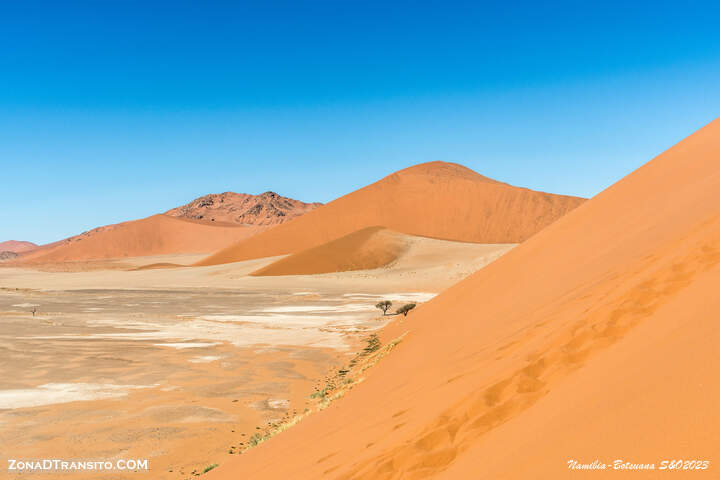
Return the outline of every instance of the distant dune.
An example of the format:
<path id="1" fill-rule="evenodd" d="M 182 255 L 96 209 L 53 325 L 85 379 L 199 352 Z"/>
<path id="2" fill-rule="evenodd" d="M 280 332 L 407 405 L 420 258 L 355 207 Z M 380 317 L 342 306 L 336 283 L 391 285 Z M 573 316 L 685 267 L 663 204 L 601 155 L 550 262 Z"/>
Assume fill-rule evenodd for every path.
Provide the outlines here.
<path id="1" fill-rule="evenodd" d="M 377 182 L 342 197 L 298 218 L 257 236 L 222 250 L 202 261 L 198 265 L 211 265 L 299 252 L 325 243 L 370 226 L 382 225 L 389 229 L 406 234 L 451 240 L 482 243 L 517 243 L 525 240 L 582 203 L 584 199 L 538 192 L 497 182 L 460 165 L 442 162 L 431 162 L 401 170 Z"/>
<path id="2" fill-rule="evenodd" d="M 173 254 L 211 253 L 261 232 L 268 228 L 299 216 L 318 207 L 319 203 L 306 203 L 281 196 L 273 192 L 254 195 L 227 192 L 203 196 L 185 205 L 161 214 L 142 219 L 99 227 L 76 236 L 39 247 L 29 242 L 3 242 L 0 246 L 8 245 L 13 248 L 26 248 L 26 253 L 14 259 L 7 255 L 7 259 L 16 264 L 46 264 Z M 21 251 L 0 247 L 1 251 Z"/>
<path id="3" fill-rule="evenodd" d="M 20 253 L 24 252 L 29 251 L 38 247 L 38 245 L 27 241 L 22 241 L 10 240 L 8 241 L 0 242 L 0 252 L 7 252 Z"/>
<path id="4" fill-rule="evenodd" d="M 27 253 L 14 262 L 24 264 L 66 262 L 169 254 L 210 252 L 251 236 L 266 228 L 258 226 L 242 226 L 227 224 L 210 225 L 204 222 L 172 217 L 165 215 L 155 215 L 148 218 L 101 227 L 50 245 L 40 247 L 34 251 Z"/>
<path id="5" fill-rule="evenodd" d="M 618 478 L 613 462 L 660 465 L 663 460 L 710 460 L 709 471 L 671 471 L 667 475 L 680 478 L 717 477 L 720 436 L 720 368 L 718 315 L 720 305 L 720 120 L 716 120 L 459 284 L 445 291 L 405 320 L 393 324 L 383 332 L 384 342 L 408 332 L 394 351 L 367 373 L 367 378 L 343 398 L 258 447 L 206 474 L 208 478 L 314 479 L 318 478 L 355 479 L 513 479 Z M 589 464 L 597 460 L 610 466 L 606 470 L 576 471 L 569 468 L 570 463 Z M 629 473 L 642 478 L 664 477 L 661 471 Z"/>
<path id="6" fill-rule="evenodd" d="M 372 269 L 382 267 L 394 261 L 407 247 L 405 236 L 378 226 L 365 228 L 324 244 L 290 255 L 252 273 L 253 276 L 306 275 Z"/>
<path id="7" fill-rule="evenodd" d="M 266 192 L 259 195 L 253 195 L 230 192 L 226 192 L 219 194 L 211 194 L 198 198 L 187 204 L 168 211 L 165 215 L 193 219 L 208 222 L 221 222 L 246 225 L 274 225 L 283 223 L 306 213 L 322 205 L 321 203 L 306 203 L 279 195 L 273 192 Z"/>

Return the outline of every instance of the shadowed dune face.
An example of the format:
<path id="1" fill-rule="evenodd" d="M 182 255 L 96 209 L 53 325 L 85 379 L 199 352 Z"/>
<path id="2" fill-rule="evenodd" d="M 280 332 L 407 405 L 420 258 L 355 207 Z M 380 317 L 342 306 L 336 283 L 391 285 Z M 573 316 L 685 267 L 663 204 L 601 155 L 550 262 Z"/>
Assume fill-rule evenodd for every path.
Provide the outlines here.
<path id="1" fill-rule="evenodd" d="M 379 226 L 374 226 L 363 229 L 322 245 L 302 251 L 279 260 L 252 273 L 253 276 L 306 275 L 359 270 L 366 270 L 378 268 L 385 266 L 396 260 L 407 248 L 407 242 L 402 235 Z"/>
<path id="2" fill-rule="evenodd" d="M 251 236 L 266 228 L 257 226 L 211 225 L 193 220 L 176 218 L 164 215 L 155 215 L 148 218 L 101 227 L 50 245 L 40 247 L 16 260 L 16 263 L 49 263 L 172 254 L 210 252 Z"/>
<path id="3" fill-rule="evenodd" d="M 517 243 L 525 240 L 582 203 L 585 199 L 544 193 L 516 187 L 495 181 L 459 165 L 442 162 L 430 162 L 399 171 L 373 184 L 351 193 L 296 219 L 257 236 L 222 250 L 202 261 L 198 265 L 210 265 L 294 253 L 323 244 L 364 228 L 377 225 L 405 234 L 435 238 L 478 243 Z"/>
<path id="4" fill-rule="evenodd" d="M 389 325 L 383 335 L 386 342 L 407 332 L 401 343 L 347 396 L 270 441 L 208 474 L 208 478 L 266 478 L 409 479 L 432 478 L 553 479 L 576 478 L 579 473 L 568 468 L 569 460 L 590 463 L 597 459 L 612 466 L 606 471 L 592 471 L 593 478 L 616 478 L 619 472 L 612 470 L 613 460 L 660 465 L 661 460 L 689 459 L 718 461 L 720 438 L 720 394 L 717 315 L 720 305 L 717 287 L 720 282 L 720 120 L 716 120 L 464 281 L 442 293 L 405 320 Z M 653 478 L 662 472 L 639 472 L 638 477 Z M 699 475 L 703 472 L 673 472 L 677 476 Z"/>
<path id="5" fill-rule="evenodd" d="M 140 266 L 133 269 L 135 271 L 145 270 L 162 269 L 169 269 L 183 267 L 183 265 L 173 263 L 165 262 L 157 262 L 159 263 L 154 263 Z"/>

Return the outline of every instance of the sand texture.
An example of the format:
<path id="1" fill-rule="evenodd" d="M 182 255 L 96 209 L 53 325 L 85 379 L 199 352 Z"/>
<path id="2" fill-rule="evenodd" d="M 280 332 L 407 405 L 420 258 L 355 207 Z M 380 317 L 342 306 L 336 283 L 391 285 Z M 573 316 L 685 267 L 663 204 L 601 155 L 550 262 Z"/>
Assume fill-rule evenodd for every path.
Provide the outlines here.
<path id="1" fill-rule="evenodd" d="M 622 461 L 657 464 L 668 459 L 720 460 L 720 354 L 720 333 L 715 312 L 720 309 L 720 122 L 714 121 L 559 220 L 491 264 L 417 309 L 412 316 L 390 324 L 383 333 L 384 341 L 406 334 L 401 343 L 350 394 L 271 440 L 207 474 L 208 479 L 262 478 L 270 479 L 374 479 L 467 478 L 508 479 L 618 478 L 623 473 L 612 470 L 587 473 L 569 470 L 568 461 Z M 719 464 L 704 472 L 635 472 L 632 478 L 717 478 Z M 309 224 L 333 207 L 332 203 L 303 219 Z M 402 183 L 402 173 L 385 180 Z"/>

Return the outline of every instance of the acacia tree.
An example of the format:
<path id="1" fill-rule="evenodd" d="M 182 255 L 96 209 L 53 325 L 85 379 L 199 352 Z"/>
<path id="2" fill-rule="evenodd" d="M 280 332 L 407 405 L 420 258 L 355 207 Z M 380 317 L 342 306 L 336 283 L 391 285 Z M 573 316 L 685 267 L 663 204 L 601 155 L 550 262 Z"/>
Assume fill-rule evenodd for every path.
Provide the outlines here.
<path id="1" fill-rule="evenodd" d="M 383 311 L 383 315 L 386 315 L 388 310 L 389 310 L 392 305 L 392 302 L 388 300 L 384 300 L 376 304 L 375 307 Z"/>
<path id="2" fill-rule="evenodd" d="M 411 304 L 406 304 L 396 310 L 396 314 L 402 314 L 403 316 L 407 316 L 407 315 L 410 311 L 416 307 L 416 303 L 409 303 Z"/>

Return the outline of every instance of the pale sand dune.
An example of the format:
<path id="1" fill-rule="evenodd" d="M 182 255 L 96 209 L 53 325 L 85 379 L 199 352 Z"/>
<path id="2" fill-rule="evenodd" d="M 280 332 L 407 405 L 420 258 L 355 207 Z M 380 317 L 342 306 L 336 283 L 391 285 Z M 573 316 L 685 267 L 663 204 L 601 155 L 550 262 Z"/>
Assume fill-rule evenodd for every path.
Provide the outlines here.
<path id="1" fill-rule="evenodd" d="M 317 479 L 373 479 L 468 478 L 507 479 L 618 478 L 619 471 L 580 472 L 568 470 L 568 460 L 612 462 L 616 459 L 659 466 L 662 459 L 710 460 L 710 471 L 637 472 L 626 475 L 641 478 L 717 478 L 720 465 L 720 363 L 717 315 L 720 307 L 720 123 L 718 119 L 553 224 L 489 266 L 420 307 L 412 316 L 388 326 L 383 334 L 385 342 L 408 332 L 393 352 L 367 373 L 367 379 L 330 407 L 206 475 L 210 478 Z"/>
<path id="2" fill-rule="evenodd" d="M 198 265 L 212 265 L 299 252 L 329 242 L 367 227 L 382 225 L 388 229 L 410 235 L 458 241 L 494 244 L 522 242 L 585 201 L 581 198 L 550 194 L 516 187 L 490 179 L 460 165 L 442 162 L 429 162 L 399 171 L 377 182 L 346 195 L 293 220 L 222 250 L 202 261 Z"/>

